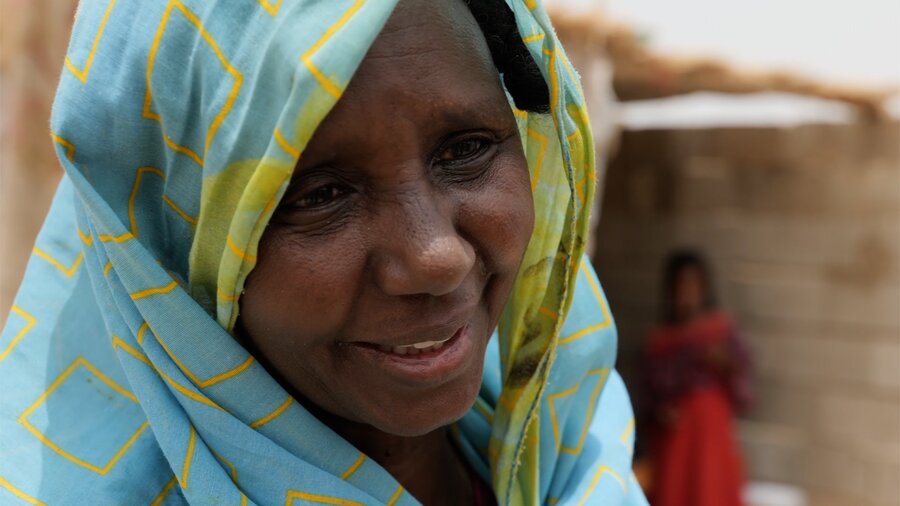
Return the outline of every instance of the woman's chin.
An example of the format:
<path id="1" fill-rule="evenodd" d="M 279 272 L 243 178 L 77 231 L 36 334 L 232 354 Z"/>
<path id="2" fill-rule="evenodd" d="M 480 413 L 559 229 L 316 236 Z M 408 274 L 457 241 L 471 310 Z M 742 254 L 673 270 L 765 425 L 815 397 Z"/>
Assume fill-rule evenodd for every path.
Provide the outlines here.
<path id="1" fill-rule="evenodd" d="M 470 410 L 474 403 L 479 390 L 480 382 L 455 389 L 451 392 L 436 393 L 426 399 L 419 399 L 404 406 L 395 404 L 395 408 L 388 412 L 382 412 L 375 415 L 367 422 L 382 432 L 402 437 L 415 437 L 427 434 L 458 421 Z"/>
<path id="2" fill-rule="evenodd" d="M 380 431 L 400 437 L 416 437 L 423 436 L 450 425 L 463 417 L 471 406 L 471 403 L 468 407 L 459 410 L 455 413 L 439 417 L 431 416 L 419 418 L 409 417 L 402 420 L 387 420 L 374 426 Z"/>

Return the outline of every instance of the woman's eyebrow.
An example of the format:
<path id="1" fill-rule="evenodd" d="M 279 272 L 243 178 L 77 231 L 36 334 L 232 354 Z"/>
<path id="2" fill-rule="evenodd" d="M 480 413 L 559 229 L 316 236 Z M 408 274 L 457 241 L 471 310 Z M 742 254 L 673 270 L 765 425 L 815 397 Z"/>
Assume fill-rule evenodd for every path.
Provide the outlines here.
<path id="1" fill-rule="evenodd" d="M 483 122 L 499 126 L 499 122 L 505 118 L 509 113 L 511 105 L 505 100 L 500 105 L 495 98 L 483 97 L 479 98 L 475 97 L 467 97 L 467 99 L 459 102 L 450 107 L 442 107 L 438 114 L 445 123 L 453 125 L 467 125 L 476 122 Z"/>

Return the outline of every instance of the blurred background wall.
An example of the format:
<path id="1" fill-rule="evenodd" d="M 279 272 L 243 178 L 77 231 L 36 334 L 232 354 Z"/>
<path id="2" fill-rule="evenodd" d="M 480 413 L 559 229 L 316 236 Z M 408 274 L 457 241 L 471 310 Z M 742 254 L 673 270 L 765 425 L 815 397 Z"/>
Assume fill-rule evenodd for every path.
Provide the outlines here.
<path id="1" fill-rule="evenodd" d="M 608 173 L 605 200 L 594 259 L 616 315 L 621 337 L 620 367 L 630 381 L 637 377 L 644 335 L 659 309 L 661 259 L 674 247 L 689 245 L 702 249 L 713 262 L 724 306 L 733 312 L 750 342 L 756 365 L 757 403 L 739 427 L 751 478 L 799 484 L 808 489 L 815 505 L 897 505 L 900 470 L 900 378 L 898 374 L 900 289 L 898 281 L 898 231 L 900 227 L 900 158 L 897 147 L 900 129 L 896 123 L 851 125 L 807 125 L 791 128 L 773 127 L 626 131 Z"/>
<path id="2" fill-rule="evenodd" d="M 872 0 L 856 3 L 760 2 L 749 7 L 695 0 L 682 3 L 602 2 L 551 0 L 561 37 L 585 84 L 601 164 L 607 168 L 594 218 L 593 259 L 608 294 L 621 334 L 619 366 L 631 388 L 636 383 L 645 334 L 658 318 L 662 259 L 673 247 L 698 246 L 711 258 L 725 307 L 734 313 L 755 354 L 757 404 L 739 424 L 749 480 L 790 485 L 805 504 L 829 506 L 897 506 L 900 502 L 900 143 L 898 86 L 900 74 L 900 7 L 873 18 Z M 60 174 L 48 132 L 49 106 L 62 63 L 75 2 L 57 1 L 50 10 L 43 2 L 0 1 L 0 111 L 0 326 L 4 321 L 37 232 Z M 636 27 L 622 24 L 616 16 L 637 16 Z M 769 48 L 758 55 L 747 48 Z"/>
<path id="3" fill-rule="evenodd" d="M 610 81 L 617 103 L 606 106 L 619 133 L 597 147 L 609 165 L 601 188 L 603 201 L 594 239 L 593 260 L 606 291 L 620 332 L 620 370 L 636 397 L 646 335 L 659 318 L 663 259 L 676 247 L 700 248 L 712 262 L 723 306 L 734 313 L 755 354 L 757 399 L 754 408 L 738 424 L 751 488 L 770 483 L 790 486 L 746 496 L 756 504 L 796 504 L 857 506 L 900 505 L 900 130 L 896 110 L 900 65 L 900 14 L 888 39 L 895 45 L 859 44 L 855 58 L 876 63 L 874 70 L 841 76 L 839 60 L 828 70 L 812 58 L 789 68 L 743 65 L 727 58 L 680 54 L 654 47 L 637 29 L 621 24 L 610 13 L 583 2 L 558 2 L 555 18 L 569 54 L 583 74 L 592 75 L 594 67 L 614 69 Z M 669 3 L 659 8 L 670 20 L 645 16 L 663 30 L 672 18 L 691 19 L 686 7 Z M 841 36 L 873 39 L 847 13 Z M 585 78 L 589 101 L 606 102 L 609 95 Z M 718 17 L 703 21 L 725 46 L 735 42 L 715 27 Z M 641 14 L 640 1 L 624 8 Z M 794 24 L 798 38 L 808 32 Z"/>

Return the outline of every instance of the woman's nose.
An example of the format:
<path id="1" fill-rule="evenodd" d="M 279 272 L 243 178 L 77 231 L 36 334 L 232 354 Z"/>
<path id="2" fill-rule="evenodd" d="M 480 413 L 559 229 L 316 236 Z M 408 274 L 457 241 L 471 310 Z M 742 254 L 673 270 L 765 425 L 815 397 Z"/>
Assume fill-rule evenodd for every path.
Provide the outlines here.
<path id="1" fill-rule="evenodd" d="M 381 237 L 382 249 L 376 272 L 381 289 L 390 296 L 426 294 L 436 296 L 444 295 L 452 292 L 461 285 L 475 264 L 475 252 L 473 247 L 455 228 L 452 218 L 441 213 L 433 201 L 405 211 L 403 219 L 393 219 L 393 232 Z"/>

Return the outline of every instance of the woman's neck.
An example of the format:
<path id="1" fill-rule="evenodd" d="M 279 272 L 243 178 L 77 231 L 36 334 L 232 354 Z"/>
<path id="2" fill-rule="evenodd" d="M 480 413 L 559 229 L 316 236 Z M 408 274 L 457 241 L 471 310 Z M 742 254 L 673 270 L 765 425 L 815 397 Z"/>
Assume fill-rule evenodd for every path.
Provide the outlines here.
<path id="1" fill-rule="evenodd" d="M 452 444 L 446 426 L 421 436 L 405 437 L 386 433 L 368 425 L 350 421 L 328 414 L 316 412 L 317 416 L 335 432 L 385 469 L 414 497 L 426 506 L 472 504 L 472 483 L 464 461 Z"/>

